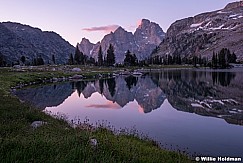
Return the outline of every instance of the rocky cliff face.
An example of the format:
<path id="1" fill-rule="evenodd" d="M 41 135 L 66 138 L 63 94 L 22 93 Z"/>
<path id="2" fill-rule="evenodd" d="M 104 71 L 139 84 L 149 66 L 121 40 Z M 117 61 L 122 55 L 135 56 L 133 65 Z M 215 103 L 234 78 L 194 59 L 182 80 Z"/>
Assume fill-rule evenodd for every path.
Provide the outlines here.
<path id="1" fill-rule="evenodd" d="M 161 56 L 163 57 L 167 55 L 181 55 L 182 57 L 186 57 L 195 55 L 205 57 L 212 57 L 213 51 L 218 52 L 223 48 L 227 48 L 236 53 L 239 59 L 243 60 L 243 2 L 235 2 L 227 5 L 224 9 L 216 11 L 201 14 L 174 22 L 169 28 L 167 32 L 166 37 L 160 45 L 159 48 L 159 52 L 152 56 Z"/>
<path id="2" fill-rule="evenodd" d="M 0 51 L 4 56 L 8 63 L 20 61 L 21 56 L 25 56 L 30 63 L 36 57 L 40 56 L 44 59 L 45 63 L 52 63 L 52 55 L 54 55 L 57 63 L 62 64 L 67 63 L 70 53 L 74 53 L 74 47 L 66 41 L 59 35 L 54 32 L 50 32 L 42 31 L 38 28 L 34 28 L 30 26 L 17 23 L 7 22 L 3 22 L 5 23 L 0 23 Z"/>
<path id="3" fill-rule="evenodd" d="M 106 54 L 106 52 L 110 44 L 114 46 L 116 58 L 116 62 L 119 63 L 123 62 L 123 61 L 125 57 L 125 53 L 128 49 L 129 50 L 134 53 L 135 53 L 138 58 L 139 59 L 143 59 L 149 56 L 154 48 L 160 44 L 163 39 L 165 35 L 165 34 L 159 25 L 153 22 L 148 21 L 150 20 L 142 19 L 141 23 L 134 33 L 128 32 L 121 27 L 120 27 L 114 32 L 112 32 L 104 37 L 101 41 L 96 44 L 94 44 L 90 43 L 87 39 L 82 39 L 81 43 L 79 45 L 79 49 L 86 55 L 91 56 L 97 59 L 98 52 L 99 48 L 99 46 L 101 46 L 103 51 L 103 54 Z"/>

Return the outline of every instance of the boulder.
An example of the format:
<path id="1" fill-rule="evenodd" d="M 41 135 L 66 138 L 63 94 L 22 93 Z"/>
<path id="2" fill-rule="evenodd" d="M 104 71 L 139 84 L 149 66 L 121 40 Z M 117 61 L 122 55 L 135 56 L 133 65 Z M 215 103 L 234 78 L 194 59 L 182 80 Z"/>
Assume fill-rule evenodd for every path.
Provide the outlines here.
<path id="1" fill-rule="evenodd" d="M 47 122 L 41 121 L 34 121 L 33 123 L 32 121 L 31 127 L 34 129 L 41 127 L 43 125 L 47 124 Z"/>
<path id="2" fill-rule="evenodd" d="M 72 72 L 81 72 L 81 69 L 79 68 L 74 68 L 73 67 Z"/>

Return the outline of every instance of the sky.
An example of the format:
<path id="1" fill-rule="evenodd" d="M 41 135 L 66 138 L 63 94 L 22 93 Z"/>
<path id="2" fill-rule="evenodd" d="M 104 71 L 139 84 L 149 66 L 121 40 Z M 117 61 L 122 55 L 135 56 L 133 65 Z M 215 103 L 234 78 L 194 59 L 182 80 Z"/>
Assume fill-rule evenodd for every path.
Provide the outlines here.
<path id="1" fill-rule="evenodd" d="M 128 31 L 134 32 L 141 19 L 145 18 L 160 25 L 165 32 L 171 24 L 177 20 L 199 14 L 205 12 L 212 11 L 224 8 L 228 3 L 236 1 L 234 0 L 170 0 L 166 1 L 158 0 L 0 0 L 0 22 L 10 21 L 28 25 L 39 28 L 44 31 L 53 31 L 61 35 L 66 40 L 75 46 L 84 37 L 95 43 L 99 41 L 107 34 L 114 30 L 120 25 Z"/>

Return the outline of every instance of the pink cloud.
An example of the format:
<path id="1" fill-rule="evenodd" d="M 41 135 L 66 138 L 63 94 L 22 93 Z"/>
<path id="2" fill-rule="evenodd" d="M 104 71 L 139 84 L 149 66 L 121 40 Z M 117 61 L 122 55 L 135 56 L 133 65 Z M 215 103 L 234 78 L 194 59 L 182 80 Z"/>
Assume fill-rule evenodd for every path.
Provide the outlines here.
<path id="1" fill-rule="evenodd" d="M 112 31 L 113 32 L 120 26 L 118 25 L 108 25 L 106 26 L 95 27 L 87 28 L 83 28 L 82 30 L 89 32 L 102 31 L 106 33 L 108 33 Z"/>
<path id="2" fill-rule="evenodd" d="M 85 107 L 90 108 L 94 108 L 98 109 L 102 108 L 109 109 L 120 109 L 121 107 L 115 103 L 109 102 L 105 103 L 107 104 L 96 104 L 88 105 Z"/>

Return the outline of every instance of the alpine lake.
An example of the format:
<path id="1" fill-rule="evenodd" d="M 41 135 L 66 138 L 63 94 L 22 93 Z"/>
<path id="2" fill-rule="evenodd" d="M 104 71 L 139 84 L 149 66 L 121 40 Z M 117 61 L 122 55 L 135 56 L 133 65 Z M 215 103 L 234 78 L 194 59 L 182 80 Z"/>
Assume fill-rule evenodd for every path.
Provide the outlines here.
<path id="1" fill-rule="evenodd" d="M 235 157 L 243 157 L 243 68 L 236 68 L 225 70 L 197 69 L 165 69 L 157 71 L 151 71 L 142 75 L 117 75 L 111 78 L 73 81 L 24 88 L 16 91 L 15 93 L 20 99 L 33 105 L 49 114 L 65 116 L 68 121 L 75 124 L 82 123 L 88 123 L 95 126 L 101 124 L 111 127 L 120 132 L 124 130 L 135 131 L 156 141 L 164 148 L 172 150 L 180 150 L 193 155 Z"/>

